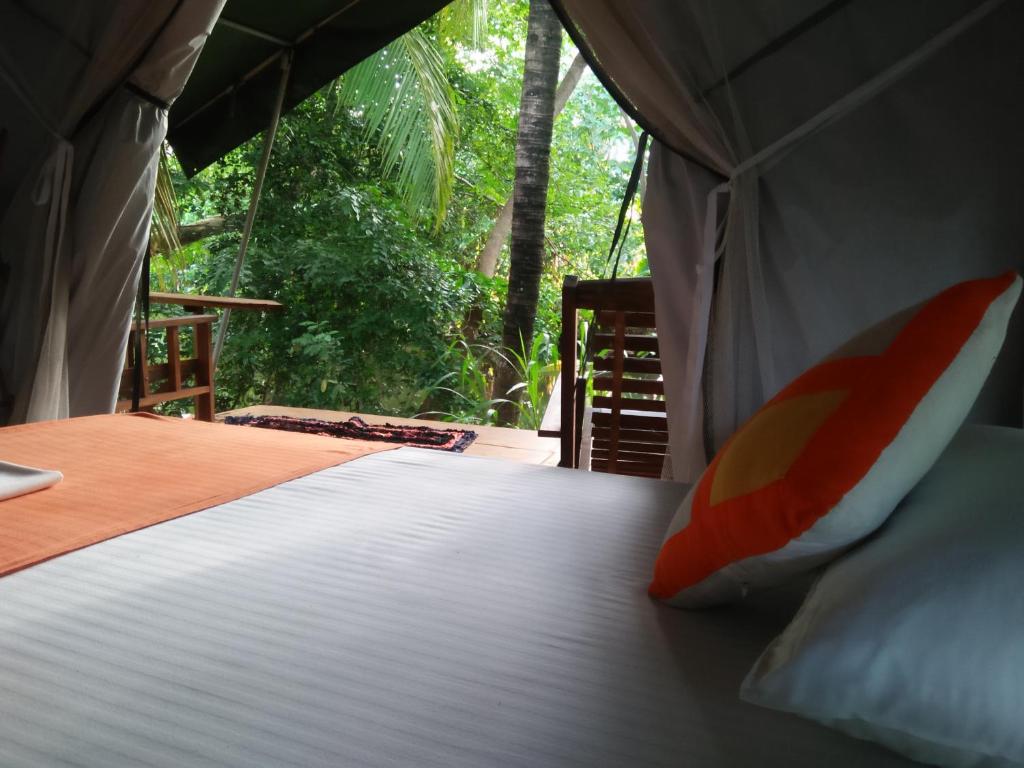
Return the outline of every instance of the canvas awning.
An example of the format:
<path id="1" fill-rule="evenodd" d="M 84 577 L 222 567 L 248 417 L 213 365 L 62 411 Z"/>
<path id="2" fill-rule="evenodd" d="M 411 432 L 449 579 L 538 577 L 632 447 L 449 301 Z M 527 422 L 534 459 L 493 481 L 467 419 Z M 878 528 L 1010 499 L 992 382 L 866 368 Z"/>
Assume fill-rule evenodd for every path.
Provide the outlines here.
<path id="1" fill-rule="evenodd" d="M 284 2 L 278 0 L 228 0 L 185 89 L 170 112 L 168 138 L 185 172 L 190 176 L 265 129 L 271 122 L 280 82 L 280 59 L 287 54 L 292 54 L 291 70 L 283 102 L 285 113 L 345 71 L 444 7 L 450 0 L 311 0 Z"/>

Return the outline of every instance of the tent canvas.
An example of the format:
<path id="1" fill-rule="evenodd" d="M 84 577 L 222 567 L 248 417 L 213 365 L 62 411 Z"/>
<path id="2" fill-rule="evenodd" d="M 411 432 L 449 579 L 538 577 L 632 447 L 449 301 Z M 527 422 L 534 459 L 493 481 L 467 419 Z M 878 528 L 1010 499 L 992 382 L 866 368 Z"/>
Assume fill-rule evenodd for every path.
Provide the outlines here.
<path id="1" fill-rule="evenodd" d="M 38 420 L 112 411 L 149 224 L 158 151 L 166 129 L 167 106 L 181 90 L 224 0 L 161 0 L 142 4 L 110 0 L 100 3 L 0 2 L 0 132 L 6 135 L 0 169 L 0 423 Z"/>
<path id="2" fill-rule="evenodd" d="M 1014 38 L 1024 12 L 1020 3 L 972 0 L 890 3 L 856 0 L 677 2 L 643 0 L 624 6 L 611 0 L 554 0 L 571 34 L 626 107 L 655 135 L 643 218 L 656 295 L 675 479 L 691 480 L 739 425 L 794 376 L 862 328 L 957 281 L 1024 267 L 1021 193 L 1014 179 L 1024 157 L 1019 138 L 1024 121 L 1019 95 L 1024 59 Z M 1021 420 L 1024 321 L 1018 316 L 973 418 L 1018 426 Z"/>

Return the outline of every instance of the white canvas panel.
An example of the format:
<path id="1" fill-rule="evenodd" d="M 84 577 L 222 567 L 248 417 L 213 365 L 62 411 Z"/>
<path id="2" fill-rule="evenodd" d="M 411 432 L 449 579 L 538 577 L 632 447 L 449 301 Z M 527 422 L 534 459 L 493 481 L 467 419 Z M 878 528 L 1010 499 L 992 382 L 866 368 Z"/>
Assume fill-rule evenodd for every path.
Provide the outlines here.
<path id="1" fill-rule="evenodd" d="M 0 8 L 0 111 L 14 116 L 3 153 L 16 159 L 0 167 L 0 423 L 30 421 L 112 411 L 115 402 L 135 291 L 148 232 L 158 148 L 166 131 L 165 103 L 179 93 L 225 0 L 77 3 L 50 1 L 29 6 L 7 3 Z M 137 71 L 142 95 L 124 88 Z"/>

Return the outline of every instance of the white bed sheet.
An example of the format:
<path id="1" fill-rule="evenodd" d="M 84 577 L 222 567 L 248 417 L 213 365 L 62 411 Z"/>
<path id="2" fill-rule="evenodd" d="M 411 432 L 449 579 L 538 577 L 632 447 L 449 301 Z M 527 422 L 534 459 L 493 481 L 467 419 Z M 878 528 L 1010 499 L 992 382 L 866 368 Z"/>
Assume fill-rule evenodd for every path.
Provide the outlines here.
<path id="1" fill-rule="evenodd" d="M 794 611 L 794 596 L 777 594 L 739 608 L 691 614 L 654 604 L 643 592 L 661 536 L 685 488 L 667 483 L 516 464 L 404 448 L 359 459 L 224 505 L 96 545 L 0 579 L 0 766 L 168 766 L 688 766 L 905 766 L 902 759 L 814 724 L 742 703 L 737 696 L 740 682 L 758 654 Z"/>

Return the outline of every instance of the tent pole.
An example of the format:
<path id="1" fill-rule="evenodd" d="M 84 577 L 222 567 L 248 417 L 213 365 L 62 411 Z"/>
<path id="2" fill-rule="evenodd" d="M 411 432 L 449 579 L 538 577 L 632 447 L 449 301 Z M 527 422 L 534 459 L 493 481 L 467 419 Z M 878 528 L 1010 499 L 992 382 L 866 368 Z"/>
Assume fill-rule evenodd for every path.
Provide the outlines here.
<path id="1" fill-rule="evenodd" d="M 264 181 L 278 127 L 288 83 L 293 56 L 292 51 L 287 51 L 282 59 L 280 82 L 271 122 L 266 130 L 259 164 L 256 171 L 252 193 L 230 284 L 228 295 L 233 297 L 236 293 L 242 268 L 249 244 Z M 220 321 L 213 353 L 213 366 L 215 370 L 220 357 L 230 320 L 231 308 L 225 308 Z"/>

